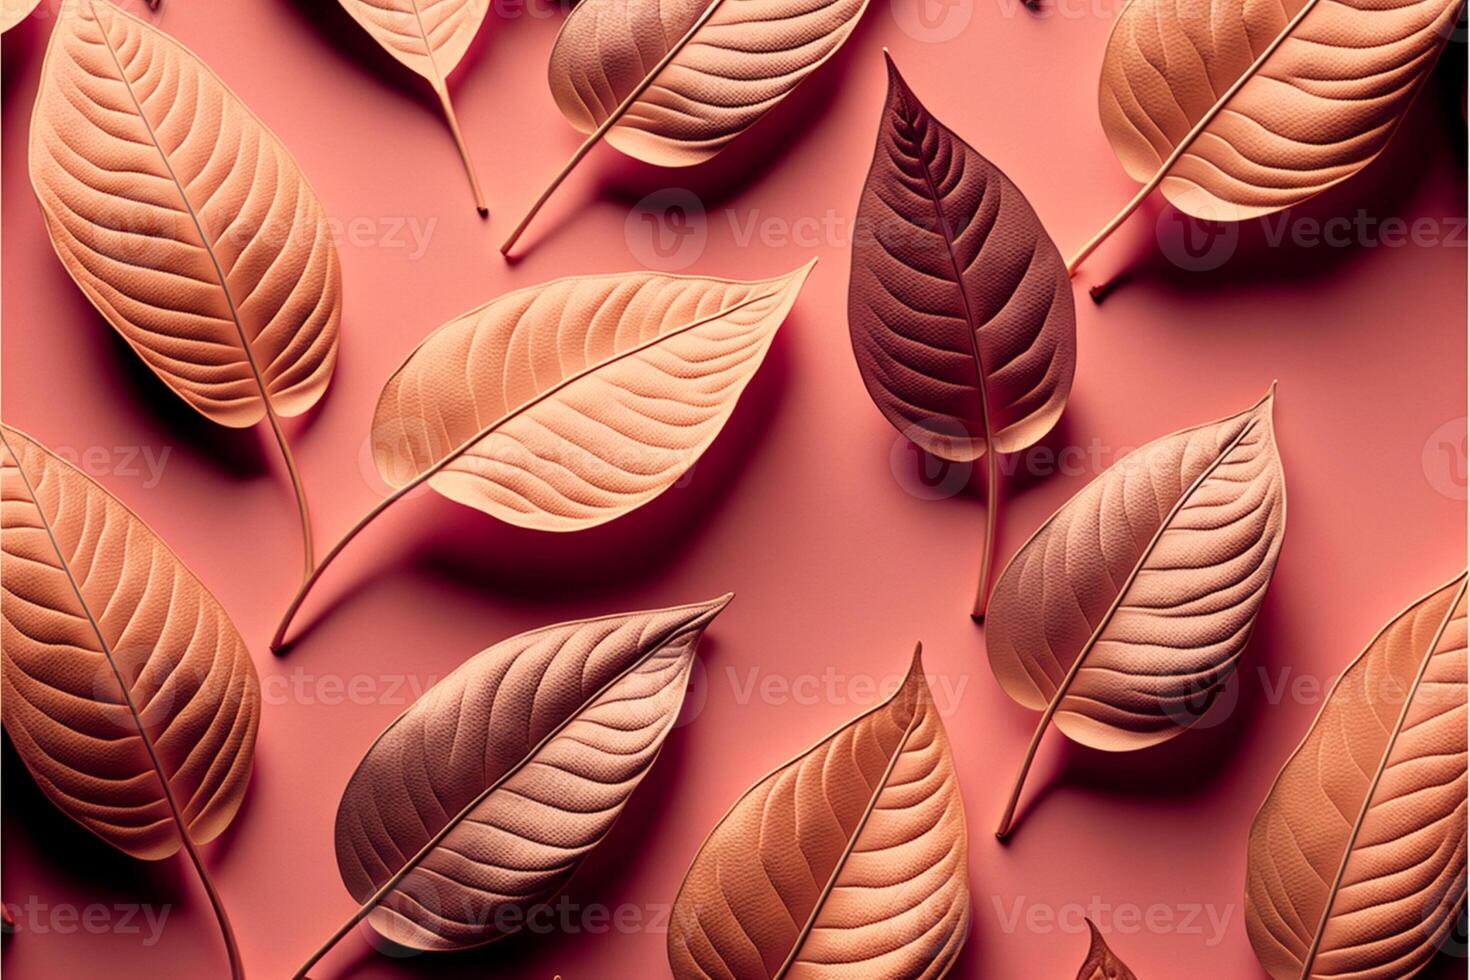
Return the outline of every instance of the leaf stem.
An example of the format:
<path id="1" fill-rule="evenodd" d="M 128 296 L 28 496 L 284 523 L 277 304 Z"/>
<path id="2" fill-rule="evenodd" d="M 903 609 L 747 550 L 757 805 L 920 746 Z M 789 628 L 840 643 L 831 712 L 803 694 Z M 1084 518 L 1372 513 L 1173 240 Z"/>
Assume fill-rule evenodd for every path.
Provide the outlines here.
<path id="1" fill-rule="evenodd" d="M 476 208 L 481 217 L 487 217 L 489 212 L 469 149 L 465 140 L 445 83 L 441 79 L 433 82 L 433 87 L 440 100 L 447 121 L 455 141 L 471 186 Z"/>
<path id="2" fill-rule="evenodd" d="M 1082 246 L 1079 250 L 1067 263 L 1066 270 L 1069 276 L 1075 275 L 1076 270 L 1084 260 L 1112 234 L 1143 202 L 1162 180 L 1167 171 L 1161 170 L 1149 183 L 1144 185 L 1114 218 Z"/>
<path id="3" fill-rule="evenodd" d="M 1021 763 L 1011 794 L 995 834 L 998 839 L 1005 840 L 1011 831 L 1014 816 L 1024 784 L 1041 741 L 1061 700 L 1062 690 L 1051 701 L 1038 724 Z"/>
<path id="4" fill-rule="evenodd" d="M 999 469 L 999 453 L 992 444 L 987 447 L 987 466 L 986 527 L 984 547 L 975 600 L 971 618 L 978 623 L 983 623 L 990 593 L 990 579 L 998 519 L 999 491 L 1000 474 Z"/>
<path id="5" fill-rule="evenodd" d="M 634 103 L 652 84 L 658 76 L 690 42 L 696 34 L 722 5 L 723 0 L 713 0 L 678 42 L 672 45 L 663 57 L 587 138 L 549 185 L 536 200 L 499 249 L 506 256 L 543 205 L 575 167 L 607 133 L 619 122 Z"/>
<path id="6" fill-rule="evenodd" d="M 279 652 L 284 643 L 285 635 L 295 615 L 311 590 L 326 569 L 346 547 L 363 529 L 392 504 L 429 478 L 455 457 L 450 456 L 383 499 L 353 525 L 324 556 L 321 562 L 309 571 L 282 617 L 270 643 L 272 652 Z"/>
<path id="7" fill-rule="evenodd" d="M 601 126 L 588 137 L 533 203 L 500 247 L 501 255 L 507 255 L 542 207 L 570 173 L 601 139 L 616 121 L 618 117 L 610 116 Z"/>
<path id="8" fill-rule="evenodd" d="M 292 450 L 270 399 L 267 394 L 263 399 L 268 420 L 285 462 L 296 500 L 303 543 L 303 556 L 304 562 L 303 581 L 311 577 L 315 563 L 315 557 L 309 507 L 304 486 Z"/>

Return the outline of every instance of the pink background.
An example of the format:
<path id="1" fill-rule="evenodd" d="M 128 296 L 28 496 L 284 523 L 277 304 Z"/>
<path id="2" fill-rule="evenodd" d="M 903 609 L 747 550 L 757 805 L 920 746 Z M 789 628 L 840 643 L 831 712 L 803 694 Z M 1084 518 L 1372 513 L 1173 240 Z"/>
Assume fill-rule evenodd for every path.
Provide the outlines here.
<path id="1" fill-rule="evenodd" d="M 579 143 L 547 92 L 545 64 L 561 13 L 508 5 L 492 14 L 451 85 L 493 212 L 477 219 L 452 142 L 426 84 L 387 57 L 329 0 L 165 0 L 157 22 L 203 57 L 291 148 L 347 236 L 341 247 L 346 295 L 340 368 L 319 409 L 289 424 L 324 548 L 383 492 L 367 459 L 368 422 L 381 382 L 423 335 L 446 319 L 509 289 L 568 274 L 627 270 L 655 260 L 633 205 L 661 188 L 686 187 L 703 203 L 706 244 L 684 271 L 759 278 L 822 259 L 731 423 L 686 483 L 630 517 L 589 532 L 557 537 L 518 530 L 429 494 L 395 506 L 332 569 L 300 618 L 301 642 L 282 660 L 265 643 L 292 589 L 300 557 L 293 503 L 268 433 L 223 431 L 195 415 L 141 366 L 71 283 L 49 247 L 25 171 L 29 114 L 51 19 L 42 12 L 3 38 L 4 418 L 58 449 L 92 450 L 87 469 L 155 526 L 224 603 L 254 650 L 267 697 L 252 786 L 233 828 L 205 850 L 254 977 L 285 977 L 353 910 L 334 868 L 331 827 L 340 790 L 372 738 L 421 689 L 478 650 L 515 632 L 564 619 L 738 594 L 709 632 L 689 714 L 609 840 L 571 883 L 571 902 L 640 909 L 641 930 L 528 935 L 459 955 L 390 959 L 353 934 L 313 973 L 319 978 L 497 975 L 596 980 L 664 974 L 662 915 L 704 834 L 749 783 L 872 703 L 874 681 L 892 683 L 921 638 L 961 773 L 970 829 L 974 922 L 959 977 L 1071 977 L 1088 945 L 1076 909 L 1095 903 L 1115 949 L 1142 976 L 1260 977 L 1241 920 L 1246 830 L 1274 775 L 1317 711 L 1317 694 L 1387 618 L 1464 564 L 1466 281 L 1462 45 L 1456 43 L 1383 159 L 1352 181 L 1290 213 L 1294 228 L 1336 216 L 1432 220 L 1444 246 L 1313 247 L 1272 240 L 1279 224 L 1242 226 L 1229 259 L 1207 272 L 1180 269 L 1173 211 L 1151 200 L 1078 275 L 1079 369 L 1071 404 L 1047 447 L 1097 447 L 1055 475 L 1019 473 L 1005 484 L 1001 558 L 1123 448 L 1248 406 L 1278 377 L 1277 423 L 1290 497 L 1287 542 L 1239 682 L 1203 728 L 1156 750 L 1114 758 L 1046 737 L 1013 840 L 1003 847 L 990 836 L 1036 717 L 1005 699 L 985 666 L 984 635 L 967 617 L 985 514 L 978 486 L 941 500 L 917 497 L 914 457 L 865 396 L 846 338 L 847 223 L 855 209 L 884 95 L 883 45 L 936 115 L 1011 174 L 1068 254 L 1135 191 L 1110 154 L 1094 112 L 1096 75 L 1116 0 L 1050 0 L 1034 15 L 1005 0 L 957 0 L 952 40 L 915 27 L 913 0 L 875 0 L 845 48 L 795 95 L 708 166 L 663 172 L 599 147 L 559 192 L 508 265 L 495 249 L 523 208 Z M 2 960 L 11 977 L 220 975 L 224 963 L 214 925 L 187 865 L 133 863 L 66 821 L 41 796 L 6 744 L 3 895 L 21 923 Z M 156 945 L 120 930 L 96 936 L 37 906 L 137 903 L 174 906 Z M 391 241 L 400 222 L 435 223 L 422 256 Z M 1102 307 L 1087 300 L 1087 285 L 1124 277 Z M 157 484 L 134 453 L 169 453 Z M 1151 928 L 1129 917 L 1158 903 L 1171 911 Z M 1446 956 L 1434 975 L 1465 969 Z M 1210 910 L 1226 927 L 1213 944 Z"/>

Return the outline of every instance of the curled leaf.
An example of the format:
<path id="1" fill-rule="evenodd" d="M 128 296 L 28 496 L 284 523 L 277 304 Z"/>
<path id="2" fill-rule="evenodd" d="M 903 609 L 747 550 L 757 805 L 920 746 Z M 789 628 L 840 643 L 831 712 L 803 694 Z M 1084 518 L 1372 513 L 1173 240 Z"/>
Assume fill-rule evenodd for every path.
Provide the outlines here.
<path id="1" fill-rule="evenodd" d="M 292 616 L 307 592 L 348 541 L 388 506 L 424 482 L 449 498 L 513 524 L 542 530 L 569 531 L 594 526 L 631 511 L 673 486 L 717 436 L 761 362 L 812 266 L 773 279 L 745 282 L 644 272 L 562 279 L 508 294 L 446 324 L 422 343 L 385 384 L 373 422 L 374 459 L 383 478 L 397 490 L 364 517 L 322 561 L 286 613 L 272 645 L 279 648 Z"/>
<path id="2" fill-rule="evenodd" d="M 675 902 L 668 941 L 669 964 L 676 980 L 695 978 L 852 977 L 939 978 L 953 965 L 966 938 L 970 915 L 965 818 L 950 747 L 916 653 L 909 674 L 894 695 L 759 781 L 730 809 L 698 851 Z"/>
<path id="3" fill-rule="evenodd" d="M 1137 980 L 1136 975 L 1112 951 L 1091 919 L 1086 919 L 1090 934 L 1090 943 L 1088 955 L 1077 975 L 1076 980 Z"/>
<path id="4" fill-rule="evenodd" d="M 417 950 L 454 950 L 489 943 L 521 929 L 529 912 L 562 889 L 589 850 L 603 839 L 652 765 L 681 708 L 697 645 L 707 626 L 731 598 L 727 596 L 709 602 L 554 625 L 505 640 L 466 661 L 399 717 L 373 744 L 347 786 L 336 819 L 337 866 L 350 893 L 362 907 L 298 972 L 300 977 L 362 918 L 387 939 Z"/>
<path id="5" fill-rule="evenodd" d="M 14 428 L 0 425 L 0 592 L 3 596 L 0 690 L 5 731 L 42 791 L 62 812 L 119 850 L 143 860 L 162 860 L 184 849 L 201 876 L 224 931 L 233 967 L 240 965 L 227 919 L 195 847 L 222 833 L 242 803 L 250 774 L 261 706 L 257 674 L 244 642 L 217 601 L 143 521 L 84 474 Z"/>
<path id="6" fill-rule="evenodd" d="M 589 137 L 528 212 L 500 249 L 507 253 L 546 200 L 585 155 L 602 139 L 635 159 L 661 166 L 688 166 L 710 159 L 784 97 L 843 45 L 868 3 L 862 0 L 581 0 L 564 21 L 550 59 L 548 82 L 563 117 Z"/>
<path id="7" fill-rule="evenodd" d="M 1463 572 L 1392 619 L 1340 676 L 1305 738 L 1286 763 L 1253 822 L 1249 838 L 1245 897 L 1247 932 L 1263 968 L 1277 980 L 1352 976 L 1372 980 L 1411 977 L 1427 965 L 1453 927 L 1466 890 L 1467 636 L 1466 576 Z"/>
<path id="8" fill-rule="evenodd" d="M 919 101 L 888 58 L 889 90 L 874 156 L 858 210 L 848 308 L 852 345 L 867 391 L 892 425 L 925 451 L 951 461 L 988 460 L 987 534 L 975 612 L 983 614 L 997 514 L 998 454 L 1023 450 L 1043 437 L 1060 417 L 1072 385 L 1076 354 L 1074 302 L 1062 258 L 1024 196 L 1002 172 L 932 116 Z"/>
<path id="9" fill-rule="evenodd" d="M 312 565 L 305 495 L 278 417 L 300 415 L 318 401 L 329 381 L 336 361 L 341 303 L 339 262 L 324 210 L 289 152 L 204 63 L 168 36 L 102 0 L 70 0 L 61 6 L 44 64 L 30 132 L 30 174 L 56 254 L 88 299 L 163 382 L 200 413 L 223 426 L 247 427 L 268 419 L 288 465 L 298 498 L 308 571 Z"/>
<path id="10" fill-rule="evenodd" d="M 395 59 L 428 81 L 439 98 L 470 182 L 477 210 L 483 217 L 488 211 L 472 159 L 448 92 L 447 78 L 460 62 L 481 26 L 491 5 L 487 0 L 339 0 L 347 13 Z"/>
<path id="11" fill-rule="evenodd" d="M 1050 723 L 1081 744 L 1108 751 L 1133 751 L 1173 738 L 1198 719 L 1235 669 L 1273 574 L 1285 527 L 1285 488 L 1272 425 L 1274 390 L 1260 402 L 1242 413 L 1163 437 L 1125 456 L 1059 509 L 1009 562 L 995 587 L 986 638 L 990 666 L 1002 687 L 1019 704 L 1043 712 L 997 834 L 1007 834 L 1024 780 L 1042 735 Z"/>
<path id="12" fill-rule="evenodd" d="M 1072 270 L 1156 188 L 1181 211 L 1208 220 L 1239 221 L 1296 205 L 1360 171 L 1384 149 L 1453 33 L 1461 0 L 1291 0 L 1266 5 L 1234 0 L 1182 5 L 1164 0 L 1133 0 L 1120 11 L 1105 52 L 1099 89 L 1099 114 L 1113 151 L 1131 177 L 1143 184 L 1140 194 L 1068 263 Z"/>

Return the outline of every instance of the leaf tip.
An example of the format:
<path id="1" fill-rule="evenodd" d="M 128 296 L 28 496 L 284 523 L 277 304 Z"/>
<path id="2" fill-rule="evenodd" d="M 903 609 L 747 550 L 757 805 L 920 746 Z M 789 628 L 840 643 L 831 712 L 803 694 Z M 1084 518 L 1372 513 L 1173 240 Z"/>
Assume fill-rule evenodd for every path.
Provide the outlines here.
<path id="1" fill-rule="evenodd" d="M 922 641 L 917 641 L 912 656 L 909 671 L 910 676 L 917 674 L 922 675 L 923 671 L 922 664 L 922 652 L 923 650 Z"/>

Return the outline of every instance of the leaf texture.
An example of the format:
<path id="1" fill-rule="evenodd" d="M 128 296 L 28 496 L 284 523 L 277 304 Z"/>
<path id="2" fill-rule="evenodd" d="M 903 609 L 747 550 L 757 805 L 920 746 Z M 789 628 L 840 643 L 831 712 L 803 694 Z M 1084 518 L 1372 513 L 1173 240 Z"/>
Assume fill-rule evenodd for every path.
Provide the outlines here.
<path id="1" fill-rule="evenodd" d="M 39 5 L 39 0 L 0 0 L 0 33 L 7 31 L 24 21 L 35 9 Z"/>
<path id="2" fill-rule="evenodd" d="M 587 852 L 602 840 L 649 769 L 679 714 L 699 638 L 730 597 L 709 602 L 557 625 L 513 637 L 473 657 L 429 691 L 378 738 L 350 781 L 338 810 L 336 836 L 338 866 L 349 892 L 361 903 L 374 905 L 367 919 L 380 934 L 404 946 L 428 950 L 458 949 L 490 942 L 519 929 L 527 912 L 560 892 Z"/>
<path id="3" fill-rule="evenodd" d="M 727 813 L 698 852 L 675 902 L 667 948 L 674 978 L 939 978 L 952 966 L 967 936 L 970 914 L 965 817 L 950 748 L 916 653 L 909 675 L 891 699 L 851 722 L 757 783 Z"/>
<path id="4" fill-rule="evenodd" d="M 1087 923 L 1090 933 L 1090 946 L 1088 955 L 1077 975 L 1076 980 L 1137 980 L 1136 976 L 1117 956 L 1108 946 L 1094 923 L 1088 918 Z"/>
<path id="5" fill-rule="evenodd" d="M 1285 526 L 1285 488 L 1272 425 L 1273 394 L 1240 414 L 1163 437 L 1124 457 L 1081 491 L 1048 520 L 1008 563 L 993 593 L 986 639 L 991 669 L 1008 695 L 1024 706 L 1041 711 L 1056 703 L 1054 721 L 1070 738 L 1095 748 L 1116 751 L 1138 749 L 1169 739 L 1195 721 L 1237 665 L 1274 570 Z"/>
<path id="6" fill-rule="evenodd" d="M 458 65 L 481 26 L 491 5 L 485 0 L 339 0 L 345 10 L 391 55 L 411 70 L 438 86 Z"/>
<path id="7" fill-rule="evenodd" d="M 1211 220 L 1241 220 L 1289 207 L 1353 175 L 1381 152 L 1426 78 L 1453 30 L 1461 0 L 1285 0 L 1279 3 L 1213 0 L 1181 4 L 1168 0 L 1131 0 L 1121 12 L 1106 46 L 1099 93 L 1100 116 L 1115 154 L 1133 179 L 1149 185 L 1162 173 L 1161 191 L 1179 210 Z"/>
<path id="8" fill-rule="evenodd" d="M 374 420 L 374 453 L 380 474 L 399 488 L 437 467 L 428 483 L 445 496 L 514 524 L 559 532 L 599 524 L 633 509 L 670 487 L 697 459 L 720 431 L 792 306 L 811 265 L 787 275 L 758 283 L 671 276 L 648 272 L 564 279 L 508 294 L 441 327 L 411 354 L 382 390 Z"/>
<path id="9" fill-rule="evenodd" d="M 614 119 L 604 138 L 625 154 L 661 166 L 689 166 L 709 159 L 794 89 L 844 43 L 867 5 L 867 0 L 583 0 L 571 11 L 560 31 L 550 59 L 549 80 L 553 96 L 566 119 L 581 132 L 590 133 Z"/>
<path id="10" fill-rule="evenodd" d="M 328 383 L 336 360 L 341 301 L 338 258 L 322 206 L 286 149 L 198 57 L 156 29 L 101 0 L 65 2 L 48 48 L 32 121 L 29 149 L 30 175 L 57 255 L 83 292 L 159 377 L 196 410 L 224 426 L 248 427 L 266 416 L 268 398 L 277 415 L 297 416 L 317 401 Z"/>
<path id="11" fill-rule="evenodd" d="M 163 859 L 182 847 L 169 796 L 194 842 L 210 841 L 224 829 L 240 806 L 250 774 L 260 713 L 259 683 L 250 655 L 224 610 L 161 539 L 127 508 L 85 475 L 12 427 L 0 426 L 0 590 L 3 624 L 0 684 L 4 726 L 18 753 L 46 796 L 64 813 L 118 849 L 141 859 Z"/>
<path id="12" fill-rule="evenodd" d="M 888 59 L 889 89 L 875 153 L 858 210 L 848 308 L 852 345 L 868 391 L 889 422 L 928 452 L 957 462 L 977 459 L 989 449 L 1012 453 L 1035 443 L 1056 423 L 1066 403 L 1076 366 L 1075 312 L 1069 280 L 1060 254 L 1023 195 L 1003 173 L 928 113 Z"/>
<path id="13" fill-rule="evenodd" d="M 1307 735 L 1282 770 L 1255 819 L 1249 837 L 1246 892 L 1246 927 L 1260 962 L 1272 977 L 1383 980 L 1413 976 L 1424 967 L 1453 928 L 1465 892 L 1467 814 L 1466 579 L 1464 574 L 1417 601 L 1385 626 L 1337 681 Z"/>

